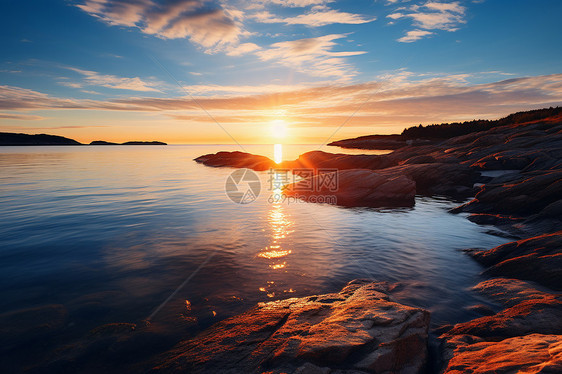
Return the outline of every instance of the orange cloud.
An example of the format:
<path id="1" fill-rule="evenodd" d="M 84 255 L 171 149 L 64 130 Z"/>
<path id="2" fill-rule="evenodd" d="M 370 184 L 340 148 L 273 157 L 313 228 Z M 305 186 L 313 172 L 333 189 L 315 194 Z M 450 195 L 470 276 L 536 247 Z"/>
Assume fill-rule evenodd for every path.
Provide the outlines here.
<path id="1" fill-rule="evenodd" d="M 8 86 L 0 86 L 0 109 L 14 111 L 9 115 L 35 115 L 33 111 L 48 110 L 54 124 L 65 109 L 75 114 L 72 119 L 73 125 L 108 125 L 107 131 L 124 131 L 132 126 L 138 131 L 140 124 L 147 133 L 164 134 L 169 138 L 160 140 L 172 142 L 180 135 L 185 139 L 214 142 L 227 141 L 215 121 L 227 127 L 239 142 L 259 142 L 269 135 L 267 128 L 271 122 L 281 116 L 289 126 L 292 140 L 299 142 L 316 138 L 320 143 L 337 127 L 346 122 L 337 137 L 364 135 L 370 133 L 395 133 L 410 125 L 481 118 L 496 118 L 515 111 L 562 104 L 562 74 L 515 78 L 477 85 L 466 83 L 471 75 L 465 74 L 442 77 L 417 76 L 402 71 L 381 80 L 357 84 L 288 87 L 285 91 L 269 92 L 259 87 L 241 86 L 240 92 L 235 92 L 237 86 L 227 86 L 220 90 L 216 85 L 214 95 L 208 96 L 156 98 L 152 97 L 139 97 L 104 100 L 83 100 L 59 98 L 31 90 Z M 93 112 L 101 119 L 94 122 L 90 116 L 81 115 L 76 110 Z M 11 119 L 3 118 L 0 123 L 7 126 Z M 206 115 L 201 106 L 211 115 Z"/>

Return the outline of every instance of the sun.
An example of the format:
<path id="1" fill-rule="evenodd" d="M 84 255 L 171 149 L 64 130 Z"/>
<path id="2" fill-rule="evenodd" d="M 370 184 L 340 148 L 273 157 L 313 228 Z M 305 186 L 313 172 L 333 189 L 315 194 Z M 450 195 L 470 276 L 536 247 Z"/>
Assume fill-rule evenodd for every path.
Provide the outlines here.
<path id="1" fill-rule="evenodd" d="M 278 120 L 273 120 L 271 123 L 271 132 L 274 138 L 279 139 L 285 138 L 287 133 L 287 124 L 284 120 L 280 119 L 276 119 Z"/>

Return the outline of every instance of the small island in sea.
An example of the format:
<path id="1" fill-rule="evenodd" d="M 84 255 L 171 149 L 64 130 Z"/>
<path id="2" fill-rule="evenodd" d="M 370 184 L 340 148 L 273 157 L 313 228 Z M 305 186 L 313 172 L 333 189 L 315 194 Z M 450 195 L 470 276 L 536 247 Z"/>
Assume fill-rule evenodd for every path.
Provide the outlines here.
<path id="1" fill-rule="evenodd" d="M 61 136 L 44 134 L 30 134 L 18 133 L 0 132 L 0 146 L 33 146 L 56 145 L 58 146 L 63 145 L 86 145 L 75 140 Z M 156 141 L 130 141 L 122 143 L 116 143 L 98 140 L 99 141 L 93 141 L 88 145 L 167 145 L 167 143 Z"/>
<path id="2" fill-rule="evenodd" d="M 168 144 L 163 142 L 157 141 L 130 141 L 122 143 L 118 143 L 103 141 L 97 140 L 99 141 L 93 141 L 88 145 L 166 145 Z"/>

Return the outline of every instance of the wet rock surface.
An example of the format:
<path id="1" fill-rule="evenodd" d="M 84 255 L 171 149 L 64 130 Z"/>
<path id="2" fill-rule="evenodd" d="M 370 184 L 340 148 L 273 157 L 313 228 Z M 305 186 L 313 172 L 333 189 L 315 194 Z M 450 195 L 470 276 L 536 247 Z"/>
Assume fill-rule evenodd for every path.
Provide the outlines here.
<path id="1" fill-rule="evenodd" d="M 427 340 L 430 314 L 425 310 L 406 306 L 393 301 L 388 294 L 388 284 L 365 281 L 352 281 L 339 293 L 262 303 L 245 313 L 218 323 L 197 337 L 181 344 L 167 354 L 154 368 L 154 372 L 163 373 L 189 372 L 194 373 L 214 372 L 219 373 L 366 373 L 418 373 L 423 371 L 427 360 Z"/>
<path id="2" fill-rule="evenodd" d="M 486 341 L 469 335 L 457 336 L 448 342 L 448 348 L 455 351 L 443 373 L 558 373 L 562 371 L 562 335 L 529 334 L 529 335 L 510 338 L 499 341 Z"/>
<path id="3" fill-rule="evenodd" d="M 485 270 L 485 274 L 495 276 L 499 275 L 534 281 L 554 290 L 562 291 L 562 230 L 555 233 L 542 235 L 523 240 L 516 241 L 505 244 L 489 250 L 473 250 L 467 251 L 470 255 L 483 265 L 489 267 Z"/>
<path id="4" fill-rule="evenodd" d="M 309 201 L 314 197 L 325 202 L 346 206 L 393 207 L 406 207 L 413 206 L 415 201 L 416 183 L 406 175 L 384 175 L 371 170 L 359 169 L 337 171 L 335 175 L 318 175 L 311 178 L 288 186 L 284 193 L 289 196 L 304 198 Z M 337 182 L 337 188 L 332 189 L 319 179 L 332 178 Z M 321 188 L 311 189 L 310 186 L 321 186 Z M 334 197 L 334 201 L 327 199 L 330 195 Z"/>
<path id="5" fill-rule="evenodd" d="M 444 373 L 523 372 L 536 373 L 559 372 L 562 367 L 562 297 L 558 294 L 554 294 L 537 289 L 533 284 L 514 279 L 498 278 L 482 282 L 475 287 L 476 291 L 503 305 L 505 309 L 493 315 L 458 324 L 442 335 L 443 345 Z"/>

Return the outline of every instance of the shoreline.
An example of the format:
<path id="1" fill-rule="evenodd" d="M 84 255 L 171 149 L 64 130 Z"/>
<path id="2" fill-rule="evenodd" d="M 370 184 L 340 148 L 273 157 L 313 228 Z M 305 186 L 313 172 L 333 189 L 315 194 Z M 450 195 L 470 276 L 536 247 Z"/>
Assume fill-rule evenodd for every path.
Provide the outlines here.
<path id="1" fill-rule="evenodd" d="M 473 288 L 488 300 L 503 306 L 497 313 L 479 305 L 482 317 L 452 326 L 443 326 L 433 332 L 440 344 L 430 362 L 431 371 L 453 373 L 466 370 L 478 372 L 481 365 L 489 370 L 501 370 L 510 366 L 525 369 L 537 367 L 560 367 L 562 356 L 550 356 L 548 349 L 562 345 L 562 299 L 559 292 L 562 288 L 562 200 L 562 159 L 562 120 L 556 117 L 532 122 L 504 125 L 487 130 L 452 138 L 433 145 L 408 145 L 387 155 L 375 156 L 363 156 L 310 152 L 300 156 L 298 160 L 281 163 L 278 167 L 296 168 L 305 165 L 319 168 L 333 166 L 343 175 L 342 170 L 366 169 L 384 176 L 405 175 L 413 180 L 421 194 L 432 194 L 438 191 L 450 197 L 473 196 L 472 200 L 453 209 L 449 213 L 469 213 L 468 219 L 477 224 L 491 225 L 519 239 L 494 248 L 482 250 L 466 249 L 465 253 L 484 267 L 482 274 L 488 278 Z M 245 168 L 263 170 L 277 166 L 269 159 L 240 152 L 220 152 L 214 155 L 201 156 L 195 160 L 207 166 Z M 525 353 L 528 359 L 512 358 L 504 362 L 482 362 L 482 354 L 492 357 L 504 357 L 511 348 Z M 427 185 L 424 173 L 431 169 L 418 165 L 445 166 L 440 174 L 432 175 L 433 185 Z M 313 370 L 329 373 L 336 369 L 317 366 Z M 477 170 L 479 176 L 466 175 L 466 168 Z M 350 360 L 349 369 L 361 369 Z M 368 207 L 362 195 L 358 202 Z M 355 197 L 353 189 L 343 192 Z M 443 189 L 442 181 L 448 181 L 449 185 Z M 196 345 L 199 337 L 194 337 L 191 342 Z"/>

